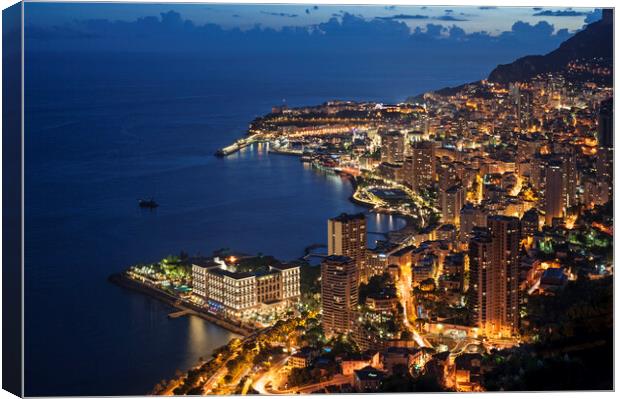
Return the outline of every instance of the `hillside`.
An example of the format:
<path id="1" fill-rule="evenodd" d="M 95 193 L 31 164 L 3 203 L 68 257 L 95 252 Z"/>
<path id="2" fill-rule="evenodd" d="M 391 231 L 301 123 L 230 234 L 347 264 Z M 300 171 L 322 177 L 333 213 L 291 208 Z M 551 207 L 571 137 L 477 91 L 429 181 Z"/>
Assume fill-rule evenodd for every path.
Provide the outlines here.
<path id="1" fill-rule="evenodd" d="M 571 60 L 584 59 L 588 60 L 598 58 L 610 60 L 613 58 L 613 10 L 607 8 L 603 13 L 603 19 L 588 25 L 586 28 L 564 42 L 555 50 L 545 55 L 536 55 L 523 57 L 509 64 L 499 65 L 490 73 L 488 80 L 493 82 L 504 83 L 527 80 L 541 73 L 562 71 Z"/>
<path id="2" fill-rule="evenodd" d="M 603 63 L 612 68 L 613 62 L 613 9 L 603 9 L 603 19 L 590 24 L 583 30 L 564 42 L 555 50 L 545 55 L 535 55 L 522 57 L 509 64 L 499 65 L 489 74 L 488 81 L 500 83 L 507 83 L 528 80 L 541 73 L 566 71 L 566 67 L 569 62 L 575 60 L 592 60 L 597 59 L 597 64 Z M 567 74 L 569 79 L 578 80 L 591 80 L 608 85 L 612 85 L 613 75 L 605 76 L 596 76 L 586 73 L 580 75 L 573 73 Z M 445 87 L 433 92 L 443 96 L 454 95 L 468 85 L 478 83 L 477 81 L 453 87 Z M 416 96 L 409 97 L 406 101 L 410 103 L 423 102 L 424 92 Z"/>

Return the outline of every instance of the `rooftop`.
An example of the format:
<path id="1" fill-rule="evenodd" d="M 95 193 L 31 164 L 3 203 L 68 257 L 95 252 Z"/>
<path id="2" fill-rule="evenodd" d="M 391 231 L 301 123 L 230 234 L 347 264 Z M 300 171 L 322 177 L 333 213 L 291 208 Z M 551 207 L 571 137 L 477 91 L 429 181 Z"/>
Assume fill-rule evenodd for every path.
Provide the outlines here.
<path id="1" fill-rule="evenodd" d="M 338 216 L 331 219 L 330 220 L 332 221 L 345 222 L 357 220 L 365 220 L 365 216 L 363 213 L 351 214 L 343 213 Z"/>
<path id="2" fill-rule="evenodd" d="M 255 274 L 250 272 L 232 272 L 224 269 L 220 267 L 214 267 L 209 269 L 209 273 L 210 273 L 227 277 L 238 280 L 249 278 L 255 276 Z"/>
<path id="3" fill-rule="evenodd" d="M 354 372 L 356 376 L 359 380 L 371 380 L 378 381 L 382 380 L 384 376 L 383 372 L 370 366 L 367 366 L 359 370 L 355 370 Z"/>

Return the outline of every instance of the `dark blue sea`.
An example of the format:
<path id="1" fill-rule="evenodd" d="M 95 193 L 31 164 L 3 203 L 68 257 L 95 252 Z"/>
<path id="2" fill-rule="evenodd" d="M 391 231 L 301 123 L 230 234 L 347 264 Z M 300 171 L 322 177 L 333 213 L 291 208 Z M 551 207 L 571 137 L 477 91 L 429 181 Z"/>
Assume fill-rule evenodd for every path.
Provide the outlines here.
<path id="1" fill-rule="evenodd" d="M 49 53 L 27 54 L 25 80 L 25 228 L 26 320 L 25 395 L 111 395 L 147 393 L 157 382 L 193 365 L 200 358 L 226 342 L 234 335 L 198 318 L 167 319 L 170 309 L 155 300 L 108 283 L 107 276 L 137 262 L 156 261 L 171 253 L 210 254 L 213 250 L 225 247 L 249 253 L 270 254 L 284 260 L 298 258 L 307 245 L 325 242 L 327 219 L 342 212 L 365 211 L 349 201 L 352 185 L 338 177 L 318 173 L 292 157 L 269 154 L 257 146 L 222 160 L 213 156 L 215 150 L 244 134 L 250 120 L 269 111 L 272 106 L 285 103 L 291 106 L 317 104 L 332 99 L 369 100 L 395 102 L 423 91 L 481 78 L 488 71 L 482 66 L 456 71 L 450 70 L 448 62 L 412 69 L 380 69 L 380 62 L 341 65 L 336 58 L 324 59 L 232 57 L 222 58 L 193 55 Z M 392 217 L 369 217 L 369 231 L 386 231 L 403 223 Z M 137 199 L 153 196 L 161 205 L 155 212 L 139 210 Z"/>

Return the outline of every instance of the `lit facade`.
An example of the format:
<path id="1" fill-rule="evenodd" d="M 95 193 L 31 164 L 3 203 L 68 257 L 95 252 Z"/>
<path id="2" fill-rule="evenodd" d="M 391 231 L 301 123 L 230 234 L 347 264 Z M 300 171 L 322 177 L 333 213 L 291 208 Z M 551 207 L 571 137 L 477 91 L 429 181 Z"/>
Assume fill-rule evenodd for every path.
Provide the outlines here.
<path id="1" fill-rule="evenodd" d="M 328 255 L 334 255 L 350 257 L 358 269 L 360 278 L 364 281 L 368 279 L 366 264 L 367 236 L 365 215 L 361 213 L 352 215 L 344 213 L 336 217 L 328 220 Z"/>
<path id="2" fill-rule="evenodd" d="M 460 223 L 460 214 L 464 201 L 464 191 L 462 186 L 457 184 L 445 190 L 440 190 L 440 200 L 442 216 L 442 223 L 451 224 L 458 227 Z"/>
<path id="3" fill-rule="evenodd" d="M 354 309 L 358 304 L 359 273 L 352 258 L 344 256 L 340 256 L 333 255 L 325 258 L 321 265 L 321 297 L 322 325 L 326 336 L 343 333 L 344 334 L 355 331 L 355 314 Z"/>
<path id="4" fill-rule="evenodd" d="M 404 159 L 404 149 L 405 151 L 404 135 L 397 131 L 390 131 L 381 134 L 381 160 L 386 163 L 393 164 L 402 163 Z"/>
<path id="5" fill-rule="evenodd" d="M 436 173 L 435 168 L 435 147 L 433 142 L 429 141 L 421 141 L 413 144 L 411 148 L 411 156 L 406 158 L 404 169 L 405 169 L 404 178 L 406 184 L 413 189 L 431 187 L 435 182 Z"/>
<path id="6" fill-rule="evenodd" d="M 480 331 L 491 337 L 503 336 L 504 337 L 513 336 L 517 331 L 519 323 L 519 316 L 518 312 L 519 300 L 518 282 L 519 278 L 519 258 L 520 226 L 519 219 L 513 217 L 499 216 L 491 216 L 488 220 L 488 231 L 481 231 L 471 239 L 469 246 L 469 261 L 470 279 L 469 304 Z"/>
<path id="7" fill-rule="evenodd" d="M 260 310 L 261 305 L 278 303 L 284 305 L 298 300 L 300 295 L 300 266 L 288 265 L 270 266 L 267 271 L 254 273 L 248 272 L 238 272 L 227 270 L 227 266 L 214 262 L 192 265 L 193 293 L 198 302 L 211 313 L 224 315 L 228 317 L 238 319 L 248 317 Z"/>

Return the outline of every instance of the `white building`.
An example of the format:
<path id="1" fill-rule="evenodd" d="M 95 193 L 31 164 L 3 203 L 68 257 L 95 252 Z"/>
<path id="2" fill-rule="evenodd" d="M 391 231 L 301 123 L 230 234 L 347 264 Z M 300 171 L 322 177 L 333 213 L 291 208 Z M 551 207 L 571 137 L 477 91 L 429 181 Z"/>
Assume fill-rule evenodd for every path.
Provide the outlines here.
<path id="1" fill-rule="evenodd" d="M 286 306 L 298 300 L 300 295 L 300 267 L 295 265 L 284 265 L 270 266 L 267 271 L 257 272 L 237 272 L 232 268 L 217 260 L 192 265 L 193 285 L 193 293 L 196 301 L 210 312 L 232 318 L 239 319 L 246 318 L 264 309 L 274 309 L 275 307 Z"/>

